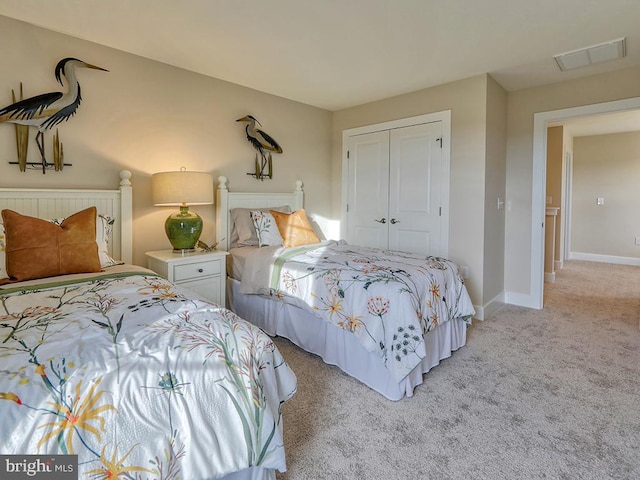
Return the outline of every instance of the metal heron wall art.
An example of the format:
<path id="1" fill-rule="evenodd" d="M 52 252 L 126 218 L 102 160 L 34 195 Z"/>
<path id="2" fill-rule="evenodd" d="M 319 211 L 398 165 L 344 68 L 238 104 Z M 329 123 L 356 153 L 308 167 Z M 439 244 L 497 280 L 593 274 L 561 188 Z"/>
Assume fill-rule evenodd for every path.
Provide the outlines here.
<path id="1" fill-rule="evenodd" d="M 49 92 L 21 100 L 0 109 L 0 122 L 26 126 L 33 126 L 37 128 L 36 143 L 40 152 L 43 171 L 50 165 L 45 156 L 44 139 L 44 132 L 62 122 L 70 119 L 76 112 L 82 100 L 80 86 L 76 78 L 75 68 L 86 68 L 109 71 L 103 68 L 89 64 L 79 59 L 68 57 L 59 61 L 55 68 L 55 78 L 64 87 L 63 76 L 67 84 L 67 92 Z"/>
<path id="2" fill-rule="evenodd" d="M 272 152 L 282 154 L 283 150 L 277 142 L 269 135 L 261 129 L 256 128 L 256 123 L 261 126 L 260 122 L 252 115 L 248 115 L 235 121 L 247 123 L 245 129 L 247 139 L 257 151 L 255 159 L 255 172 L 246 174 L 251 175 L 260 180 L 267 178 L 271 179 L 273 175 L 272 160 Z"/>

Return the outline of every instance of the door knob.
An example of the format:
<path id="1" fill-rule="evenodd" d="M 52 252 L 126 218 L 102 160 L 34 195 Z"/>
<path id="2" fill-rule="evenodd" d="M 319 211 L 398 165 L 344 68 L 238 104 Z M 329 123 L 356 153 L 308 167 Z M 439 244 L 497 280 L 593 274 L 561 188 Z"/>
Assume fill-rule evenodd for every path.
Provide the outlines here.
<path id="1" fill-rule="evenodd" d="M 397 220 L 394 218 L 393 217 L 390 221 L 391 224 L 394 224 L 399 223 L 399 220 Z"/>
<path id="2" fill-rule="evenodd" d="M 375 221 L 379 223 L 384 224 L 386 223 L 386 218 L 382 217 L 384 218 L 378 219 L 380 220 L 376 219 Z"/>

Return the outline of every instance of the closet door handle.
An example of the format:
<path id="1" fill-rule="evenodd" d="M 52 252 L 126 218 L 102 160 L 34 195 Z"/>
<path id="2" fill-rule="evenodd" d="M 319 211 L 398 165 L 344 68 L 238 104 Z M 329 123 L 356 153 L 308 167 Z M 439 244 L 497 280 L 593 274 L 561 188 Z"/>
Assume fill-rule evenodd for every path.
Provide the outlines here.
<path id="1" fill-rule="evenodd" d="M 378 219 L 373 220 L 377 222 L 379 223 L 384 224 L 386 223 L 386 218 L 382 217 L 384 218 Z"/>
<path id="2" fill-rule="evenodd" d="M 399 223 L 399 220 L 397 220 L 394 218 L 393 217 L 390 221 L 391 224 L 394 224 Z"/>

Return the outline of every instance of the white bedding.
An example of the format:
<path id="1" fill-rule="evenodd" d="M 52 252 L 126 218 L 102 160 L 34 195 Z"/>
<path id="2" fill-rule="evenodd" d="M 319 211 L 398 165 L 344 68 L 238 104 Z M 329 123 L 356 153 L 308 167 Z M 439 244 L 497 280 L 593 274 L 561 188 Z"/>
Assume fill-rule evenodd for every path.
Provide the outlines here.
<path id="1" fill-rule="evenodd" d="M 0 381 L 0 445 L 3 454 L 77 454 L 79 458 L 79 478 L 123 478 L 208 480 L 218 478 L 274 478 L 274 470 L 286 471 L 282 431 L 281 405 L 295 393 L 296 379 L 271 340 L 262 331 L 223 308 L 166 281 L 146 269 L 121 267 L 97 274 L 60 277 L 9 285 L 0 291 L 0 355 L 2 362 Z"/>
<path id="2" fill-rule="evenodd" d="M 328 241 L 321 243 L 292 248 L 276 247 L 262 247 L 248 257 L 241 283 L 241 294 L 268 294 L 277 299 L 300 306 L 308 306 L 322 320 L 353 333 L 366 350 L 377 353 L 398 382 L 415 368 L 427 354 L 423 336 L 441 324 L 453 319 L 470 320 L 475 311 L 455 264 L 442 258 L 350 245 L 345 242 Z"/>
<path id="3" fill-rule="evenodd" d="M 241 280 L 243 276 L 247 259 L 252 256 L 252 254 L 260 249 L 260 247 L 250 246 L 245 246 L 243 247 L 238 247 L 230 249 L 227 258 L 227 274 L 228 276 L 237 280 Z M 265 249 L 269 247 L 261 247 Z"/>
<path id="4" fill-rule="evenodd" d="M 388 399 L 394 401 L 413 396 L 414 389 L 424 381 L 423 375 L 466 344 L 467 323 L 460 319 L 447 322 L 425 335 L 427 355 L 418 366 L 399 382 L 393 378 L 389 370 L 385 368 L 379 356 L 364 349 L 351 332 L 319 320 L 317 316 L 308 310 L 259 295 L 248 295 L 240 293 L 240 281 L 229 278 L 227 284 L 227 306 L 243 318 L 256 325 L 270 335 L 287 338 L 306 351 L 320 356 L 326 363 L 337 366 L 343 371 L 379 393 Z"/>
<path id="5" fill-rule="evenodd" d="M 405 382 L 407 375 L 419 376 L 463 344 L 467 337 L 459 329 L 469 323 L 474 310 L 456 266 L 446 259 L 348 245 L 344 242 L 328 242 L 296 248 L 266 247 L 243 250 L 238 262 L 244 265 L 241 283 L 229 289 L 229 307 L 250 321 L 255 322 L 268 333 L 286 336 L 306 350 L 322 355 L 328 363 L 336 363 L 350 374 L 356 362 L 338 358 L 346 352 L 350 355 L 355 343 L 365 352 L 362 360 L 384 371 L 382 384 L 403 385 L 400 395 L 408 395 L 413 385 L 422 382 L 411 379 Z M 276 303 L 298 307 L 298 317 L 304 311 L 305 327 L 311 334 L 303 334 L 298 321 L 287 325 L 286 315 L 297 316 L 290 308 L 274 309 L 252 297 L 266 296 Z M 396 399 L 400 392 L 384 385 L 376 389 L 389 398 Z M 364 375 L 367 385 L 378 383 L 365 370 L 353 376 Z M 445 342 L 440 349 L 430 336 Z M 329 347 L 321 347 L 316 343 L 324 338 Z M 331 342 L 339 342 L 345 350 L 340 354 L 340 347 Z M 335 339 L 338 331 L 344 332 L 341 339 Z M 428 336 L 433 330 L 439 331 L 438 335 Z M 254 309 L 262 312 L 256 315 Z"/>

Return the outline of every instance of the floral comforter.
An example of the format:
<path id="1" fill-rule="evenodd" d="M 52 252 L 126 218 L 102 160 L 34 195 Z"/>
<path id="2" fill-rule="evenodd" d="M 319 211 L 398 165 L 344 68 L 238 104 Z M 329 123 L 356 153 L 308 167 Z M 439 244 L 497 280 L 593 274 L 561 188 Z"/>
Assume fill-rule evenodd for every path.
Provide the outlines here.
<path id="1" fill-rule="evenodd" d="M 392 374 L 399 382 L 426 357 L 424 336 L 438 325 L 452 319 L 460 319 L 470 323 L 475 311 L 456 264 L 446 259 L 350 245 L 343 242 L 330 241 L 308 246 L 291 248 L 261 247 L 247 259 L 241 283 L 241 293 L 270 295 L 274 299 L 309 307 L 323 320 L 354 333 L 367 351 L 377 351 Z"/>
<path id="2" fill-rule="evenodd" d="M 222 307 L 202 300 L 152 274 L 103 275 L 81 283 L 63 283 L 0 291 L 0 454 L 77 454 L 80 479 L 213 479 L 253 466 L 286 470 L 280 406 L 295 393 L 297 380 L 270 339 L 258 329 Z"/>

